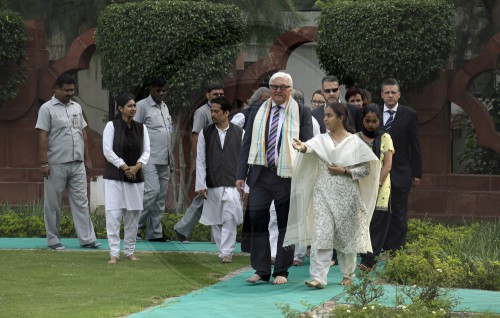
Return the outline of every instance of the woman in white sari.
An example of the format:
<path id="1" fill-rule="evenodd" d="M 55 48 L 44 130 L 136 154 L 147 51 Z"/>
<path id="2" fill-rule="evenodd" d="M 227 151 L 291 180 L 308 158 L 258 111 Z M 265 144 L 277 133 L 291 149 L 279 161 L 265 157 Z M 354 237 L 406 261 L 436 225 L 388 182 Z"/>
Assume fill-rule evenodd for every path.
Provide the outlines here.
<path id="1" fill-rule="evenodd" d="M 380 162 L 369 147 L 357 136 L 350 133 L 347 127 L 347 108 L 339 103 L 329 103 L 326 108 L 324 120 L 329 132 L 315 137 L 305 143 L 295 139 L 292 146 L 304 154 L 297 156 L 292 181 L 290 211 L 284 246 L 295 244 L 299 246 L 311 245 L 310 270 L 311 280 L 305 282 L 308 287 L 325 288 L 333 249 L 337 249 L 340 272 L 344 275 L 340 285 L 351 285 L 356 265 L 357 253 L 371 252 L 369 226 L 373 209 L 376 201 L 380 170 Z"/>

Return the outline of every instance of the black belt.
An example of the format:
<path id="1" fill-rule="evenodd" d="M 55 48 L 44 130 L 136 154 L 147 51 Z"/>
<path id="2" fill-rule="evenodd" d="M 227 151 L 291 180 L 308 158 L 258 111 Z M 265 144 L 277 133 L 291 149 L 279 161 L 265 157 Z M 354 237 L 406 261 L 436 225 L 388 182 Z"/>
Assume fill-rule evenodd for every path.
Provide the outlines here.
<path id="1" fill-rule="evenodd" d="M 273 165 L 274 166 L 267 167 L 269 170 L 275 173 L 277 172 L 277 167 Z"/>

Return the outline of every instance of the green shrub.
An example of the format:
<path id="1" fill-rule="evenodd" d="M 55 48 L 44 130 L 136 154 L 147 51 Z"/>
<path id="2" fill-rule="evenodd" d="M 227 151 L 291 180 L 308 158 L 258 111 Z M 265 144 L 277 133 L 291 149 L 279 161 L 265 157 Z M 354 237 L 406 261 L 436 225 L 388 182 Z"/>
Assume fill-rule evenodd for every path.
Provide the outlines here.
<path id="1" fill-rule="evenodd" d="M 46 237 L 44 221 L 43 205 L 39 202 L 20 207 L 11 207 L 4 203 L 0 205 L 0 237 Z M 67 208 L 62 210 L 60 222 L 60 233 L 61 237 L 76 237 L 74 226 L 71 213 Z M 176 236 L 173 227 L 183 216 L 170 212 L 164 214 L 162 222 L 164 234 L 167 237 L 175 240 Z M 95 212 L 90 214 L 93 222 L 96 238 L 107 239 L 105 213 L 103 212 Z M 210 242 L 211 238 L 211 227 L 198 223 L 193 232 L 190 240 L 200 242 Z M 241 225 L 238 228 L 237 241 L 241 236 Z M 121 227 L 121 237 L 123 237 L 123 224 Z"/>
<path id="2" fill-rule="evenodd" d="M 25 48 L 27 37 L 23 18 L 18 13 L 5 8 L 0 4 L 0 74 L 3 74 L 0 77 L 0 107 L 6 102 L 15 98 L 18 92 L 18 87 L 24 80 L 25 71 L 24 62 L 26 58 L 26 52 Z"/>
<path id="3" fill-rule="evenodd" d="M 430 82 L 438 79 L 442 71 L 446 68 L 450 55 L 453 51 L 455 38 L 454 29 L 455 11 L 447 0 L 337 0 L 324 7 L 318 22 L 318 39 L 317 54 L 323 69 L 330 74 L 337 75 L 342 82 L 346 83 L 349 78 L 364 85 L 374 93 L 380 90 L 378 86 L 384 77 L 391 76 L 399 80 L 405 92 L 417 92 Z"/>
<path id="4" fill-rule="evenodd" d="M 498 266 L 500 250 L 500 222 L 484 223 L 476 223 L 458 226 L 446 226 L 442 224 L 437 224 L 424 220 L 410 220 L 409 225 L 409 239 L 405 250 L 398 251 L 393 259 L 386 263 L 384 276 L 390 282 L 410 285 L 428 286 L 432 283 L 437 287 L 474 288 L 492 290 L 499 290 L 500 275 Z M 434 275 L 438 269 L 442 272 L 439 276 Z"/>
<path id="5" fill-rule="evenodd" d="M 220 81 L 228 75 L 232 69 L 243 44 L 245 24 L 241 10 L 235 6 L 201 2 L 173 0 L 157 0 L 108 5 L 98 19 L 96 41 L 97 48 L 101 58 L 103 78 L 113 96 L 128 90 L 137 95 L 143 84 L 155 76 L 162 75 L 168 79 L 169 91 L 176 93 L 167 94 L 167 103 L 177 110 L 192 106 L 190 98 L 208 83 L 216 80 Z"/>
<path id="6" fill-rule="evenodd" d="M 449 313 L 444 310 L 433 310 L 419 304 L 395 307 L 387 307 L 377 304 L 361 307 L 339 306 L 333 309 L 331 317 L 340 318 L 364 318 L 368 317 L 373 318 L 385 318 L 389 317 L 406 318 L 413 318 L 417 317 L 422 318 L 449 317 Z"/>

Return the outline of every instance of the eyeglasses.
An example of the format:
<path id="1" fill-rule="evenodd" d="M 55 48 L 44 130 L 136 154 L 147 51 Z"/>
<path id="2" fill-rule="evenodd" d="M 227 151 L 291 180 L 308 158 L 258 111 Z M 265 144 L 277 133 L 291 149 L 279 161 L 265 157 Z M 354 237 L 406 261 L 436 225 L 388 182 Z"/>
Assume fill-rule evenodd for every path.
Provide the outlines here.
<path id="1" fill-rule="evenodd" d="M 327 94 L 334 93 L 338 92 L 339 88 L 333 88 L 331 89 L 323 89 L 323 91 Z"/>
<path id="2" fill-rule="evenodd" d="M 311 100 L 311 103 L 314 104 L 324 104 L 325 102 L 321 100 Z"/>
<path id="3" fill-rule="evenodd" d="M 282 86 L 274 85 L 270 85 L 270 88 L 275 91 L 279 89 L 282 91 L 286 90 L 287 89 L 291 87 L 287 85 L 280 85 Z"/>

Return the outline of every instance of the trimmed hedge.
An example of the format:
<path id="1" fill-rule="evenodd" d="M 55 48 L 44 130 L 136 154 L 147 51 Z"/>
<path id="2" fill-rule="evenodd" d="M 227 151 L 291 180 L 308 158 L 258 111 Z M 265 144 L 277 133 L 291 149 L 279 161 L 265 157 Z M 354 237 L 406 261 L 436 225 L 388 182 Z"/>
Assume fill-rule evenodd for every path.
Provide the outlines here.
<path id="1" fill-rule="evenodd" d="M 44 222 L 43 206 L 28 208 L 9 208 L 4 206 L 0 208 L 0 237 L 46 237 Z M 62 210 L 60 222 L 60 236 L 66 238 L 77 237 L 74 226 L 71 214 L 68 210 Z M 175 240 L 176 235 L 173 229 L 174 225 L 184 216 L 173 213 L 165 213 L 162 222 L 165 236 Z M 105 213 L 92 213 L 91 216 L 97 238 L 103 239 L 107 239 L 106 228 Z M 211 234 L 210 227 L 201 224 L 197 224 L 190 240 L 201 242 L 209 242 L 211 239 Z M 240 237 L 241 225 L 238 232 L 238 238 Z M 121 230 L 121 237 L 123 237 L 123 224 Z"/>
<path id="2" fill-rule="evenodd" d="M 378 92 L 382 79 L 390 76 L 398 79 L 405 92 L 418 92 L 427 84 L 439 78 L 442 71 L 446 68 L 450 55 L 453 51 L 455 36 L 454 32 L 455 14 L 453 7 L 445 0 L 340 0 L 331 3 L 325 7 L 319 19 L 317 54 L 323 69 L 330 74 L 337 75 L 344 84 L 348 78 L 364 86 L 373 92 Z"/>
<path id="3" fill-rule="evenodd" d="M 434 280 L 433 284 L 439 287 L 470 288 L 500 291 L 500 221 L 489 223 L 475 223 L 465 226 L 446 226 L 416 219 L 412 219 L 409 224 L 408 241 L 405 250 L 398 251 L 394 257 L 385 264 L 385 275 L 390 282 L 408 285 L 428 286 L 430 278 Z"/>
<path id="4" fill-rule="evenodd" d="M 18 87 L 24 80 L 25 73 L 24 62 L 26 58 L 26 52 L 25 48 L 27 39 L 24 21 L 20 14 L 11 10 L 4 8 L 0 6 L 0 91 L 0 107 L 6 102 L 15 98 L 18 93 Z"/>
<path id="5" fill-rule="evenodd" d="M 103 78 L 112 95 L 128 91 L 138 95 L 143 85 L 155 76 L 162 75 L 166 77 L 171 93 L 167 94 L 167 101 L 175 110 L 191 106 L 190 97 L 211 81 L 220 81 L 227 76 L 234 65 L 243 43 L 245 25 L 242 13 L 236 6 L 199 2 L 172 0 L 158 0 L 109 5 L 102 13 L 98 20 L 96 36 L 96 45 L 102 61 Z"/>

